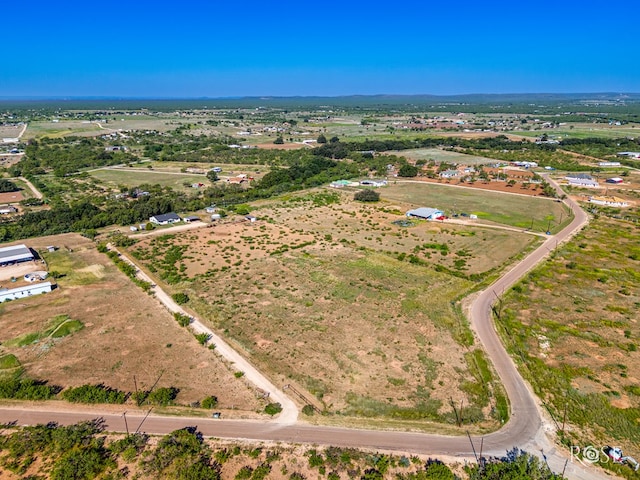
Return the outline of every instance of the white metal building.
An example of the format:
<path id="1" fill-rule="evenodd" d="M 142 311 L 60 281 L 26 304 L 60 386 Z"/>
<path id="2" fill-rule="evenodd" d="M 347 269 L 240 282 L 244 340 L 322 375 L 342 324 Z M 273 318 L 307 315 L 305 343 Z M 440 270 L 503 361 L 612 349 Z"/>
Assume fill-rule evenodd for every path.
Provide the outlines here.
<path id="1" fill-rule="evenodd" d="M 40 283 L 12 289 L 0 289 L 0 303 L 9 300 L 13 300 L 32 296 L 50 292 L 52 291 L 52 286 L 51 282 L 43 282 L 45 283 Z"/>
<path id="2" fill-rule="evenodd" d="M 34 260 L 34 256 L 30 249 L 24 244 L 23 244 L 0 248 L 0 265 L 6 265 Z"/>

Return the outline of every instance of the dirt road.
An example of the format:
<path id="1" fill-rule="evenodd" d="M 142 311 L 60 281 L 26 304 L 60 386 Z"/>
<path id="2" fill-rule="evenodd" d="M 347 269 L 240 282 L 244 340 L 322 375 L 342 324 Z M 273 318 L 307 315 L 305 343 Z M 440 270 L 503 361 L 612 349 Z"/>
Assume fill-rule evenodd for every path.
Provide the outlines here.
<path id="1" fill-rule="evenodd" d="M 517 446 L 542 457 L 556 473 L 564 471 L 568 479 L 597 480 L 613 477 L 590 465 L 583 465 L 556 449 L 552 440 L 553 429 L 543 414 L 537 399 L 520 374 L 498 338 L 491 315 L 491 307 L 494 300 L 545 257 L 559 244 L 569 239 L 587 223 L 588 217 L 570 198 L 566 202 L 574 212 L 574 220 L 556 236 L 551 236 L 539 247 L 484 291 L 478 294 L 469 309 L 471 325 L 495 366 L 509 398 L 511 411 L 510 419 L 503 428 L 482 438 L 484 454 L 502 456 L 507 450 Z M 195 425 L 204 435 L 225 438 L 278 441 L 365 448 L 378 450 L 453 456 L 473 460 L 474 452 L 467 436 L 448 436 L 403 432 L 361 430 L 309 425 L 296 422 L 297 410 L 290 400 L 221 339 L 196 320 L 192 325 L 194 330 L 210 333 L 218 351 L 233 362 L 257 385 L 271 393 L 273 399 L 282 403 L 285 409 L 278 421 L 219 420 L 196 418 L 149 416 L 140 429 L 148 433 L 163 434 L 188 425 Z M 66 424 L 97 417 L 95 412 L 62 412 L 42 407 L 38 410 L 21 407 L 0 409 L 0 422 L 15 421 L 19 424 L 45 423 L 52 420 Z M 126 431 L 122 415 L 103 415 L 110 431 Z M 156 296 L 172 311 L 182 311 L 166 293 L 156 287 Z M 126 416 L 130 425 L 138 425 L 144 418 L 139 415 Z M 477 451 L 481 438 L 473 438 Z M 554 187 L 559 188 L 552 180 L 547 179 Z M 140 278 L 150 281 L 142 272 Z"/>
<path id="2" fill-rule="evenodd" d="M 109 244 L 108 248 L 117 252 L 123 260 L 136 267 L 138 278 L 152 284 L 151 291 L 160 302 L 172 313 L 179 313 L 193 318 L 189 327 L 195 334 L 204 333 L 208 334 L 210 338 L 207 344 L 214 344 L 216 352 L 233 364 L 237 370 L 243 372 L 246 379 L 261 390 L 269 393 L 269 401 L 280 403 L 283 409 L 281 413 L 274 419 L 273 423 L 285 425 L 290 425 L 296 422 L 298 415 L 298 409 L 295 403 L 226 342 L 213 331 L 207 327 L 196 317 L 190 314 L 183 309 L 161 288 L 128 257 Z"/>

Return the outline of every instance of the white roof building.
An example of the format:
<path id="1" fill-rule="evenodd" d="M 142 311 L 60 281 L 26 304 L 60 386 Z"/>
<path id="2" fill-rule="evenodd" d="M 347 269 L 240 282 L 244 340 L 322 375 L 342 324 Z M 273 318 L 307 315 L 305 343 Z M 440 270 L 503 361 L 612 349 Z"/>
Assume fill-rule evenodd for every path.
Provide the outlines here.
<path id="1" fill-rule="evenodd" d="M 24 244 L 23 244 L 0 248 L 0 265 L 30 261 L 34 260 L 34 256 L 30 249 Z"/>
<path id="2" fill-rule="evenodd" d="M 434 208 L 420 207 L 421 208 L 414 209 L 407 212 L 406 215 L 408 217 L 412 217 L 424 219 L 429 220 L 433 220 L 439 217 L 444 216 L 444 212 L 438 209 Z"/>

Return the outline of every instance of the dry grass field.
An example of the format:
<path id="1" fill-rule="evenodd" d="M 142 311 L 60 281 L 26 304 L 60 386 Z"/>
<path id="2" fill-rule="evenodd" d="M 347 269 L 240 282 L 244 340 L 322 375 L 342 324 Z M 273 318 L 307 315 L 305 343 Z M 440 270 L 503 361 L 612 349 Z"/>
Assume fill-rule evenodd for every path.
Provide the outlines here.
<path id="1" fill-rule="evenodd" d="M 566 407 L 568 422 L 581 428 L 570 430 L 567 442 L 585 441 L 624 446 L 636 458 L 640 457 L 637 441 L 640 436 L 640 324 L 638 314 L 640 303 L 640 230 L 633 223 L 601 217 L 595 220 L 568 244 L 558 250 L 552 259 L 531 273 L 506 296 L 500 323 L 507 344 L 522 363 L 522 369 L 542 398 L 548 402 L 558 418 L 562 419 Z"/>
<path id="2" fill-rule="evenodd" d="M 55 253 L 42 253 L 50 269 L 62 275 L 58 280 L 59 287 L 51 293 L 0 304 L 0 339 L 2 356 L 15 355 L 20 365 L 11 365 L 4 373 L 14 373 L 20 368 L 31 378 L 42 379 L 63 387 L 103 383 L 108 386 L 130 392 L 135 391 L 134 375 L 139 388 L 149 388 L 158 380 L 158 387 L 175 387 L 181 389 L 176 401 L 180 404 L 188 404 L 216 394 L 222 412 L 235 406 L 237 416 L 252 416 L 261 408 L 253 390 L 243 380 L 234 377 L 234 369 L 223 362 L 214 352 L 202 347 L 186 329 L 180 327 L 169 313 L 154 299 L 146 294 L 117 269 L 106 256 L 97 252 L 92 242 L 74 233 L 57 236 L 32 239 L 27 244 L 39 251 L 49 244 L 61 247 Z M 66 315 L 84 325 L 82 329 L 62 338 L 46 338 L 33 343 L 24 342 L 25 335 L 45 331 L 55 316 Z"/>
<path id="3" fill-rule="evenodd" d="M 471 273 L 481 274 L 508 261 L 533 242 L 534 237 L 522 233 L 460 225 L 417 222 L 411 226 L 395 225 L 393 221 L 404 220 L 405 205 L 387 203 L 368 205 L 352 201 L 352 193 L 321 190 L 262 203 L 252 213 L 260 219 L 256 222 L 233 221 L 179 235 L 165 235 L 141 240 L 129 250 L 151 273 L 177 291 L 186 291 L 191 299 L 189 305 L 278 383 L 295 385 L 330 412 L 349 415 L 452 422 L 455 415 L 449 401 L 465 407 L 469 419 L 490 419 L 495 402 L 490 382 L 483 384 L 474 376 L 480 361 L 469 344 L 470 332 L 459 311 L 451 304 L 475 284 L 465 277 Z"/>

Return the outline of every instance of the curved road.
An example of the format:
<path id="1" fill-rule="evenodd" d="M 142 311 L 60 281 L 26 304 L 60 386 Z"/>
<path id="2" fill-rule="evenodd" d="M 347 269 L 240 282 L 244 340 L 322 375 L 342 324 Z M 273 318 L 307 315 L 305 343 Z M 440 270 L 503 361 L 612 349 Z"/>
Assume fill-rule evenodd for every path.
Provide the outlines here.
<path id="1" fill-rule="evenodd" d="M 543 457 L 555 472 L 563 472 L 570 479 L 591 480 L 613 478 L 591 465 L 584 466 L 555 449 L 549 434 L 554 431 L 546 421 L 535 396 L 518 372 L 515 365 L 500 342 L 492 320 L 491 307 L 497 295 L 501 294 L 550 253 L 558 244 L 567 240 L 586 224 L 588 217 L 570 198 L 566 202 L 574 213 L 574 220 L 556 236 L 550 237 L 543 244 L 475 298 L 470 308 L 471 325 L 492 361 L 509 398 L 511 410 L 510 419 L 502 429 L 483 437 L 483 454 L 502 456 L 505 451 L 516 446 Z M 196 425 L 204 435 L 213 437 L 258 440 L 267 440 L 367 448 L 382 450 L 473 458 L 474 452 L 468 438 L 404 432 L 374 431 L 291 423 L 291 417 L 279 422 L 236 420 L 216 420 L 208 418 L 177 418 L 150 415 L 143 423 L 141 431 L 157 434 L 164 434 L 187 425 Z M 25 410 L 23 406 L 13 408 L 0 408 L 0 421 L 30 424 L 54 421 L 66 424 L 99 416 L 94 412 L 83 413 L 63 411 Z M 123 415 L 103 415 L 110 431 L 126 431 Z M 144 417 L 140 414 L 127 414 L 127 420 L 131 430 L 142 422 Z M 474 439 L 475 451 L 479 450 L 480 438 Z M 557 188 L 557 183 L 547 180 Z"/>

